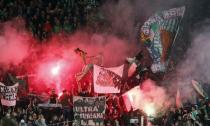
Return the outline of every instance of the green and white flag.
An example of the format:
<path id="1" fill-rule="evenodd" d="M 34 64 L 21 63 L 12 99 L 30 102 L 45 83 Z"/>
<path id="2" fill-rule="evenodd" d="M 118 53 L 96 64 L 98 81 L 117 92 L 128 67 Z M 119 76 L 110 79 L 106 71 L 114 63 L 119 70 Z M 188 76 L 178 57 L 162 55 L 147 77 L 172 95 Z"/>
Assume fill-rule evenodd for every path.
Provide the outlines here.
<path id="1" fill-rule="evenodd" d="M 152 16 L 145 22 L 141 28 L 141 40 L 148 50 L 152 59 L 153 59 L 153 64 L 151 68 L 154 73 L 159 72 L 165 72 L 166 69 L 168 64 L 168 53 L 171 46 L 173 42 L 174 38 L 175 34 L 176 35 L 179 24 L 181 20 L 184 15 L 185 9 L 185 7 L 181 7 L 179 8 L 175 8 L 157 13 Z"/>

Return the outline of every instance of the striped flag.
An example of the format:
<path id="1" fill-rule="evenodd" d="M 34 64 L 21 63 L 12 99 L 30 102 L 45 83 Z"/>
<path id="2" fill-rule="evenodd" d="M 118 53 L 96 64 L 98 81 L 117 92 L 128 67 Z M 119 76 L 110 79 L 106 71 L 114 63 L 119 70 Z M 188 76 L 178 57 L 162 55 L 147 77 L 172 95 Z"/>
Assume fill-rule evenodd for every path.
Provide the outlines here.
<path id="1" fill-rule="evenodd" d="M 178 28 L 178 24 L 180 19 L 178 18 L 173 18 L 171 19 L 166 19 L 162 21 L 164 22 L 161 22 L 160 27 L 161 30 L 165 30 L 173 33 L 176 32 L 177 26 Z"/>
<path id="2" fill-rule="evenodd" d="M 153 61 L 151 68 L 154 73 L 159 72 L 165 72 L 166 68 L 168 64 L 168 60 L 170 48 L 173 42 L 174 37 L 177 31 L 179 24 L 181 20 L 184 15 L 185 11 L 185 7 L 181 7 L 179 8 L 175 8 L 157 13 L 153 15 L 145 22 L 141 28 L 141 39 L 143 43 L 147 48 Z"/>

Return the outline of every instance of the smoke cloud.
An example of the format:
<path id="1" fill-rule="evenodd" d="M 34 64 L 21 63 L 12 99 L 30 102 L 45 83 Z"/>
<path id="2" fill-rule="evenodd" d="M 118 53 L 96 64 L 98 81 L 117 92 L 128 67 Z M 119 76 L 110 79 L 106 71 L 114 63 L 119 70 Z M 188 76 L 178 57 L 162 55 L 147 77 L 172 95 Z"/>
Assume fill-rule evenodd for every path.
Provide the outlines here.
<path id="1" fill-rule="evenodd" d="M 130 90 L 126 93 L 130 101 L 131 105 L 134 109 L 138 109 L 141 110 L 147 114 L 147 116 L 156 116 L 154 117 L 160 116 L 162 116 L 157 113 L 159 113 L 163 114 L 168 108 L 171 104 L 173 102 L 171 102 L 165 89 L 159 86 L 157 86 L 155 82 L 149 79 L 145 81 L 144 81 L 140 88 L 138 86 Z M 124 100 L 127 101 L 126 99 L 127 98 L 123 96 Z M 128 104 L 126 101 L 126 106 L 128 106 Z"/>
<path id="2" fill-rule="evenodd" d="M 17 27 L 13 24 L 14 22 L 12 21 L 10 22 L 8 22 L 1 25 L 2 28 L 0 34 L 0 64 L 4 65 L 4 67 L 8 67 L 10 64 L 14 64 L 17 65 L 22 62 L 22 60 L 28 56 L 28 53 L 30 45 L 30 41 L 31 37 L 30 34 L 29 34 L 21 29 L 20 29 Z M 20 33 L 19 29 L 20 30 L 22 31 Z"/>
<path id="3" fill-rule="evenodd" d="M 137 35 L 139 30 L 139 26 L 141 26 L 150 16 L 159 11 L 166 10 L 176 7 L 184 6 L 187 2 L 187 0 L 168 0 L 167 2 L 164 0 L 118 0 L 114 1 L 108 0 L 103 6 L 101 10 L 104 17 L 108 22 L 113 34 L 123 37 L 125 37 L 130 40 L 135 41 L 137 41 L 135 39 L 140 36 L 138 35 Z"/>
<path id="4" fill-rule="evenodd" d="M 45 83 L 51 83 L 51 78 L 45 77 L 48 75 L 39 71 L 49 71 L 45 65 L 58 62 L 59 61 L 66 66 L 62 72 L 64 75 L 68 75 L 68 79 L 64 81 L 68 81 L 69 78 L 74 79 L 74 75 L 82 69 L 83 65 L 81 58 L 73 52 L 75 48 L 79 48 L 87 52 L 89 56 L 96 55 L 101 52 L 104 57 L 104 67 L 111 67 L 123 64 L 126 57 L 133 56 L 140 50 L 140 42 L 136 43 L 136 35 L 140 25 L 150 16 L 156 12 L 162 10 L 170 9 L 170 8 L 182 5 L 186 2 L 182 0 L 168 0 L 167 2 L 164 0 L 134 0 L 130 1 L 124 0 L 120 0 L 116 2 L 107 1 L 102 8 L 101 12 L 110 25 L 110 30 L 103 33 L 94 33 L 83 31 L 78 31 L 71 35 L 62 35 L 54 36 L 41 44 L 34 38 L 32 38 L 30 33 L 24 29 L 24 23 L 18 23 L 13 21 L 2 24 L 3 29 L 1 30 L 0 37 L 0 62 L 3 66 L 7 66 L 10 64 L 16 64 L 14 65 L 22 64 L 28 73 L 34 74 L 42 80 L 41 76 L 46 78 Z M 173 94 L 175 87 L 181 88 L 182 95 L 187 97 L 192 91 L 191 84 L 190 86 L 191 79 L 196 78 L 206 81 L 210 79 L 208 68 L 209 68 L 208 61 L 210 60 L 208 55 L 210 46 L 208 36 L 210 35 L 209 24 L 207 28 L 202 27 L 202 29 L 192 34 L 193 38 L 192 44 L 186 55 L 186 60 L 179 64 L 176 74 L 170 75 L 174 78 L 170 78 L 168 82 L 170 86 L 167 92 L 169 94 Z M 148 85 L 150 87 L 149 91 L 145 93 L 154 100 L 157 107 L 161 108 L 167 98 L 165 89 L 158 87 L 157 88 L 153 82 L 146 82 L 143 85 L 143 90 L 146 90 Z M 61 86 L 64 88 L 70 88 L 69 84 Z M 45 87 L 49 87 L 52 85 L 48 85 Z M 36 82 L 38 86 L 40 84 Z"/>
<path id="5" fill-rule="evenodd" d="M 181 95 L 183 102 L 191 101 L 191 102 L 195 103 L 195 97 L 198 96 L 192 86 L 191 81 L 194 79 L 198 81 L 202 82 L 204 87 L 208 87 L 210 85 L 204 84 L 209 82 L 210 80 L 210 71 L 208 70 L 210 66 L 210 55 L 209 57 L 210 52 L 209 47 L 210 49 L 210 43 L 209 38 L 210 32 L 209 27 L 210 29 L 210 24 L 206 21 L 199 24 L 195 28 L 194 26 L 194 30 L 191 34 L 191 44 L 186 53 L 182 61 L 178 64 L 175 72 L 174 72 L 167 78 L 166 79 L 164 83 L 168 84 L 168 92 L 171 94 L 175 94 L 176 90 L 175 89 L 179 88 L 181 93 Z"/>
<path id="6" fill-rule="evenodd" d="M 30 63 L 33 67 L 28 69 L 28 71 L 32 71 L 36 74 L 37 78 L 34 82 L 39 83 L 41 79 L 47 84 L 46 87 L 52 87 L 52 85 L 57 85 L 54 80 L 57 79 L 51 75 L 50 69 L 58 63 L 64 67 L 60 69 L 62 74 L 59 75 L 62 82 L 59 82 L 59 84 L 68 82 L 68 85 L 65 84 L 60 86 L 62 88 L 66 88 L 71 82 L 71 87 L 75 82 L 75 75 L 82 70 L 84 64 L 81 57 L 74 52 L 75 48 L 79 48 L 87 52 L 87 56 L 95 56 L 101 53 L 103 57 L 104 61 L 103 65 L 106 67 L 112 67 L 124 64 L 125 58 L 136 53 L 138 49 L 135 45 L 117 37 L 112 35 L 82 32 L 81 31 L 69 36 L 55 36 L 49 40 L 46 44 L 39 45 L 35 47 L 35 56 Z M 93 63 L 98 63 L 94 60 Z M 92 61 L 88 59 L 89 63 Z"/>
<path id="7" fill-rule="evenodd" d="M 5 71 L 9 70 L 11 64 L 16 66 L 15 71 L 18 76 L 29 74 L 36 77 L 30 79 L 31 83 L 30 87 L 34 87 L 36 89 L 45 89 L 60 84 L 59 91 L 63 88 L 70 89 L 75 83 L 75 74 L 81 71 L 83 66 L 82 58 L 73 51 L 78 47 L 86 52 L 88 56 L 95 56 L 99 54 L 102 54 L 104 61 L 104 67 L 112 67 L 116 66 L 121 65 L 125 62 L 125 58 L 129 56 L 134 56 L 138 51 L 138 46 L 134 43 L 129 42 L 127 39 L 120 38 L 114 35 L 107 33 L 94 33 L 87 31 L 80 30 L 71 35 L 63 34 L 55 35 L 44 42 L 40 43 L 36 38 L 32 37 L 31 33 L 25 29 L 25 25 L 23 20 L 19 19 L 16 19 L 11 21 L 1 24 L 2 28 L 0 35 L 0 60 L 1 68 Z M 61 74 L 59 75 L 63 82 L 57 82 L 58 80 L 54 81 L 56 77 L 53 77 L 50 72 L 53 67 L 57 65 L 57 64 L 61 64 Z M 40 88 L 40 83 L 42 83 L 42 88 Z"/>

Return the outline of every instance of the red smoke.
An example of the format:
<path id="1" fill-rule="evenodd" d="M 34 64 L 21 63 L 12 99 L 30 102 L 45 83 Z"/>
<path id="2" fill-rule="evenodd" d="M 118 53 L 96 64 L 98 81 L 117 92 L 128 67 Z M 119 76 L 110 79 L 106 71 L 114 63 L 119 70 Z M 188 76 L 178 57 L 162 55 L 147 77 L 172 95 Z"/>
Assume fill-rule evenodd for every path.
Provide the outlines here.
<path id="1" fill-rule="evenodd" d="M 3 29 L 0 35 L 0 63 L 4 66 L 8 66 L 12 64 L 16 65 L 16 73 L 19 75 L 24 75 L 26 74 L 33 75 L 33 77 L 29 77 L 29 87 L 40 91 L 44 91 L 53 88 L 57 89 L 59 92 L 64 89 L 71 90 L 76 87 L 75 74 L 81 71 L 83 67 L 83 62 L 80 56 L 76 55 L 73 49 L 79 48 L 87 52 L 87 56 L 94 56 L 100 53 L 103 55 L 104 63 L 103 65 L 106 67 L 112 67 L 120 65 L 124 63 L 126 57 L 130 56 L 134 56 L 138 50 L 135 44 L 124 39 L 121 39 L 116 36 L 110 34 L 104 33 L 90 33 L 79 31 L 73 34 L 69 35 L 55 35 L 45 41 L 41 43 L 31 36 L 31 33 L 21 27 L 25 25 L 18 26 L 14 26 L 10 24 L 15 24 L 15 22 L 11 22 L 3 24 Z M 52 70 L 55 66 L 59 65 L 59 74 L 53 75 Z M 96 63 L 98 61 L 90 61 Z"/>
<path id="2" fill-rule="evenodd" d="M 14 26 L 13 25 L 14 22 L 8 22 L 4 24 L 2 24 L 0 25 L 1 29 L 0 34 L 0 62 L 4 67 L 9 65 L 10 64 L 14 64 L 16 65 L 22 62 L 22 60 L 28 56 L 28 54 L 29 48 L 32 43 L 30 40 L 31 40 L 31 38 L 30 34 L 25 31 L 18 29 L 18 27 Z"/>

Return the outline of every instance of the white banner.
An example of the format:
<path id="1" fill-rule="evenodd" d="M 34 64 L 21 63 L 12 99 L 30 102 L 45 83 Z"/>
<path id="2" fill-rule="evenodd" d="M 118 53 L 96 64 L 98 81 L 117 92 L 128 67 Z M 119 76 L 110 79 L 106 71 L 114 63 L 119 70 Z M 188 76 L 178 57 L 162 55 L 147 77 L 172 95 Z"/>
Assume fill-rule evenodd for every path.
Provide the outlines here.
<path id="1" fill-rule="evenodd" d="M 17 83 L 12 86 L 7 86 L 0 82 L 0 87 L 1 101 L 2 105 L 7 106 L 15 106 L 16 104 L 16 98 L 18 90 L 18 88 L 19 84 Z"/>
<path id="2" fill-rule="evenodd" d="M 121 84 L 122 84 L 122 80 L 124 65 L 118 66 L 119 67 L 106 68 L 95 65 L 94 66 L 94 73 L 93 71 L 94 77 L 94 81 L 93 79 L 94 85 L 94 91 L 97 93 L 120 93 L 120 89 L 117 88 L 116 85 Z"/>

